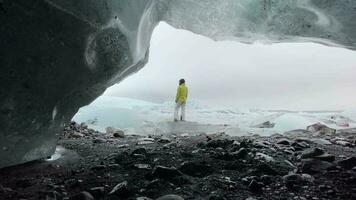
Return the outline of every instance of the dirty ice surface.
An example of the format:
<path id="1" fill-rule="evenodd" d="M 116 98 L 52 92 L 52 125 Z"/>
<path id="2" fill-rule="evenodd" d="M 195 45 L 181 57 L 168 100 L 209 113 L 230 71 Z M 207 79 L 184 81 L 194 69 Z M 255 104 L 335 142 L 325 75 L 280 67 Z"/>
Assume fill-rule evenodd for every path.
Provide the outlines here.
<path id="1" fill-rule="evenodd" d="M 187 104 L 187 122 L 172 123 L 173 118 L 174 102 L 167 102 L 159 104 L 134 99 L 108 96 L 102 96 L 91 104 L 80 109 L 78 113 L 74 116 L 73 120 L 79 123 L 84 122 L 88 124 L 90 128 L 101 131 L 105 131 L 105 128 L 109 126 L 124 130 L 128 134 L 136 134 L 140 135 L 155 134 L 172 134 L 170 133 L 183 134 L 218 133 L 223 132 L 230 135 L 235 136 L 258 134 L 266 136 L 276 133 L 283 133 L 287 131 L 298 129 L 304 129 L 308 126 L 315 123 L 321 123 L 335 129 L 356 128 L 356 109 L 352 109 L 344 111 L 320 111 L 316 112 L 296 111 L 287 111 L 283 110 L 277 111 L 270 111 L 257 109 L 237 108 L 227 108 L 205 105 L 204 103 L 194 100 L 190 100 Z M 266 122 L 275 125 L 271 128 L 256 128 Z"/>

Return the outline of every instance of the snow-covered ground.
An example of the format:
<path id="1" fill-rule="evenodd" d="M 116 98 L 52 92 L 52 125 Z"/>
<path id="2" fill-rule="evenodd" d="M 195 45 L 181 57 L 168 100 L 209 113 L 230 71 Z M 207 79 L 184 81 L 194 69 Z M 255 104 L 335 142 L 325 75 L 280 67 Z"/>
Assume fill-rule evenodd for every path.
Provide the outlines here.
<path id="1" fill-rule="evenodd" d="M 230 135 L 247 135 L 251 134 L 270 135 L 276 133 L 283 133 L 287 131 L 298 129 L 304 129 L 309 125 L 319 122 L 336 129 L 351 128 L 356 127 L 356 109 L 351 109 L 346 111 L 334 112 L 330 111 L 320 112 L 270 111 L 253 109 L 229 108 L 210 106 L 195 100 L 190 100 L 187 105 L 187 122 L 173 123 L 173 114 L 174 102 L 167 102 L 162 104 L 158 104 L 134 99 L 108 96 L 102 96 L 91 104 L 80 109 L 78 113 L 74 116 L 73 120 L 79 123 L 84 122 L 92 128 L 100 131 L 104 131 L 106 127 L 110 126 L 124 130 L 129 134 L 140 134 L 138 135 L 153 134 L 186 133 L 190 134 L 209 133 L 217 133 L 224 132 Z M 263 123 L 268 121 L 276 125 L 272 128 L 253 128 L 258 125 Z"/>

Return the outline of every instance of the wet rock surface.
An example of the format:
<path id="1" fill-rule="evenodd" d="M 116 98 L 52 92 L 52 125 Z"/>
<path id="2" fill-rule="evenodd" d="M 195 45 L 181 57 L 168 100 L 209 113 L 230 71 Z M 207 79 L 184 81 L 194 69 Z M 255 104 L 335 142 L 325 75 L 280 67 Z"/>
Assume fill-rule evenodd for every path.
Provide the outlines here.
<path id="1" fill-rule="evenodd" d="M 131 135 L 116 137 L 111 133 L 101 133 L 91 130 L 84 124 L 77 124 L 73 122 L 65 130 L 59 144 L 69 151 L 77 152 L 79 159 L 74 160 L 64 152 L 58 160 L 48 161 L 39 161 L 0 170 L 0 199 L 133 199 L 139 200 L 156 199 L 253 199 L 257 200 L 268 199 L 305 199 L 309 200 L 322 199 L 356 199 L 356 193 L 355 146 L 344 146 L 333 142 L 333 138 L 344 138 L 345 142 L 355 139 L 356 132 L 348 131 L 325 134 L 316 138 L 331 142 L 328 146 L 313 142 L 315 138 L 312 133 L 298 130 L 284 135 L 276 135 L 268 137 L 255 136 L 237 137 L 230 137 L 224 134 L 209 135 L 203 134 L 195 136 L 181 135 L 150 136 L 146 137 Z M 140 144 L 145 141 L 150 143 Z"/>

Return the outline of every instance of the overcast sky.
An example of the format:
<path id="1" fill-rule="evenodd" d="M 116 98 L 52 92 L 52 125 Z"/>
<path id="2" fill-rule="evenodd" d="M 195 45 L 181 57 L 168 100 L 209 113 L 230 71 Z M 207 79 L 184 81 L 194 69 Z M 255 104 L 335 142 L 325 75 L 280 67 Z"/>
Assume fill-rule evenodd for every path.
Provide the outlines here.
<path id="1" fill-rule="evenodd" d="M 273 109 L 306 110 L 340 110 L 356 106 L 356 52 L 339 48 L 333 48 L 311 43 L 289 43 L 268 45 L 257 43 L 250 45 L 231 41 L 215 42 L 203 36 L 197 35 L 188 31 L 176 29 L 162 22 L 155 30 L 151 41 L 150 58 L 148 63 L 142 70 L 107 90 L 105 95 L 135 98 L 155 102 L 174 101 L 177 83 L 180 78 L 185 78 L 189 89 L 189 97 L 200 101 L 205 104 L 227 107 Z"/>

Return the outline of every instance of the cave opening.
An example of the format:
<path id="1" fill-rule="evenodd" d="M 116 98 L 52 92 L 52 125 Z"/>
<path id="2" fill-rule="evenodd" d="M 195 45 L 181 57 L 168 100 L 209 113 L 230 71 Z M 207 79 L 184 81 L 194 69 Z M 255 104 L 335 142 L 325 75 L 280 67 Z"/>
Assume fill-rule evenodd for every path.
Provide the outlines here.
<path id="1" fill-rule="evenodd" d="M 151 39 L 150 54 L 150 59 L 143 69 L 110 88 L 100 97 L 91 104 L 83 108 L 74 116 L 73 120 L 79 123 L 85 123 L 90 127 L 103 133 L 108 126 L 123 130 L 127 133 L 145 135 L 175 132 L 226 132 L 233 135 L 244 135 L 251 132 L 268 135 L 304 128 L 311 124 L 328 122 L 334 128 L 354 128 L 353 110 L 356 97 L 352 92 L 355 82 L 353 76 L 355 69 L 356 58 L 353 51 L 345 49 L 325 46 L 313 43 L 291 43 L 269 44 L 258 42 L 247 44 L 234 41 L 214 41 L 206 37 L 184 30 L 177 29 L 162 21 L 156 28 Z M 181 126 L 172 126 L 174 106 L 174 101 L 177 83 L 180 78 L 185 78 L 189 87 L 189 99 L 187 105 L 187 120 L 193 124 L 185 124 Z M 253 130 L 255 125 L 268 121 L 277 125 L 273 128 L 260 130 Z"/>

